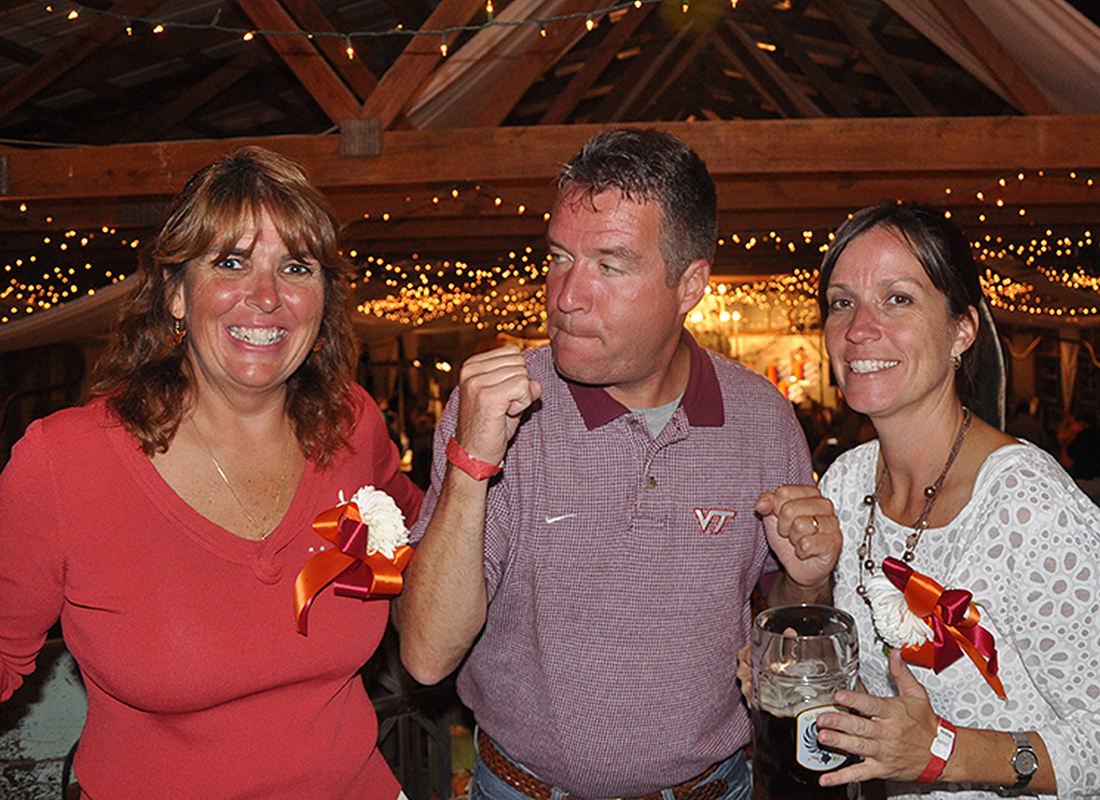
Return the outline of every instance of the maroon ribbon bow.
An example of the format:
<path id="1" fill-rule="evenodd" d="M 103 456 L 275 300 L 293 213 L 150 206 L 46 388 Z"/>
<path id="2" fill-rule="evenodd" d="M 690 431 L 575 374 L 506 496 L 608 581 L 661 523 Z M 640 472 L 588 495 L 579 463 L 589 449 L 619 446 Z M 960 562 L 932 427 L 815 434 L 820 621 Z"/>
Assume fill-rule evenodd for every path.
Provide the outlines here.
<path id="1" fill-rule="evenodd" d="M 933 639 L 916 647 L 907 646 L 902 649 L 902 658 L 908 662 L 933 669 L 937 674 L 960 658 L 965 652 L 975 664 L 987 682 L 1002 699 L 1006 697 L 998 672 L 997 654 L 993 635 L 979 624 L 981 614 L 972 602 L 972 592 L 960 589 L 945 589 L 933 579 L 914 570 L 902 561 L 889 557 L 882 562 L 883 573 L 905 596 L 909 609 L 923 620 L 933 630 Z"/>
<path id="2" fill-rule="evenodd" d="M 402 572 L 411 558 L 413 549 L 405 544 L 396 548 L 392 560 L 379 552 L 367 554 L 369 527 L 362 521 L 358 506 L 353 502 L 320 513 L 313 523 L 314 531 L 338 547 L 315 555 L 302 569 L 295 582 L 295 617 L 298 632 L 307 634 L 309 608 L 318 593 L 328 585 L 334 582 L 334 595 L 364 599 L 395 596 L 401 592 L 403 583 Z"/>

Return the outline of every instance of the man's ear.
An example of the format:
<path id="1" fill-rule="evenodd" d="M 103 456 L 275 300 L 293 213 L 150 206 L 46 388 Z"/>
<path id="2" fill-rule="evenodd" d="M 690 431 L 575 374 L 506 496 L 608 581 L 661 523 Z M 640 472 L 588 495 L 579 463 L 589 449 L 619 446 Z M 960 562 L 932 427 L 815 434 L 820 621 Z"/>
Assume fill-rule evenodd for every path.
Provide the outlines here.
<path id="1" fill-rule="evenodd" d="M 710 278 L 711 266 L 709 261 L 705 259 L 699 259 L 690 263 L 684 271 L 679 281 L 680 305 L 680 313 L 685 315 L 700 302 L 706 292 Z"/>

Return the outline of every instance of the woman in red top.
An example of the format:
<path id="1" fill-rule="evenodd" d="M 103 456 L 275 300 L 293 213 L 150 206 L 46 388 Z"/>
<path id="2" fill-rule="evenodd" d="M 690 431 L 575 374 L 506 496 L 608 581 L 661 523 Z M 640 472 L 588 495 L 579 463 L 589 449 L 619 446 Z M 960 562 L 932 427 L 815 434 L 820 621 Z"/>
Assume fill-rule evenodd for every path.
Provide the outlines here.
<path id="1" fill-rule="evenodd" d="M 111 346 L 98 366 L 90 404 L 54 414 L 31 425 L 0 479 L 0 699 L 7 699 L 31 670 L 49 627 L 58 619 L 87 686 L 90 707 L 73 768 L 86 798 L 361 798 L 395 800 L 401 789 L 376 748 L 377 722 L 358 671 L 379 643 L 388 617 L 388 601 L 336 596 L 331 586 L 315 595 L 306 636 L 295 631 L 295 579 L 307 562 L 332 545 L 311 528 L 316 516 L 370 485 L 389 494 L 411 525 L 422 493 L 398 470 L 399 456 L 370 397 L 352 381 L 357 356 L 348 307 L 350 268 L 337 249 L 337 222 L 323 197 L 292 161 L 259 148 L 247 148 L 196 173 L 184 188 L 143 264 Z"/>

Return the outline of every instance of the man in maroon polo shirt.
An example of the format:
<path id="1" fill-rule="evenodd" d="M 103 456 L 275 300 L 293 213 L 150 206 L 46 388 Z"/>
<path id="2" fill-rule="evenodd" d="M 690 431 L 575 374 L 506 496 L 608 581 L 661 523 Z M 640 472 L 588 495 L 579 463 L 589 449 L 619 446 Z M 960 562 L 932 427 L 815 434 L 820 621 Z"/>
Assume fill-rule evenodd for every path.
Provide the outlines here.
<path id="1" fill-rule="evenodd" d="M 479 755 L 470 796 L 498 800 L 623 797 L 703 800 L 749 797 L 743 749 L 750 738 L 750 724 L 736 682 L 737 650 L 748 640 L 751 592 L 764 572 L 778 572 L 768 591 L 769 604 L 826 601 L 841 538 L 826 502 L 785 485 L 813 483 L 806 443 L 789 404 L 762 376 L 699 347 L 682 325 L 707 288 L 716 235 L 716 187 L 699 157 L 675 137 L 654 131 L 622 130 L 598 134 L 563 170 L 548 234 L 550 260 L 546 283 L 550 346 L 527 351 L 503 348 L 469 358 L 436 433 L 432 486 L 411 537 L 419 542 L 396 613 L 405 665 L 420 682 L 435 683 L 461 665 L 457 689 L 479 724 Z"/>

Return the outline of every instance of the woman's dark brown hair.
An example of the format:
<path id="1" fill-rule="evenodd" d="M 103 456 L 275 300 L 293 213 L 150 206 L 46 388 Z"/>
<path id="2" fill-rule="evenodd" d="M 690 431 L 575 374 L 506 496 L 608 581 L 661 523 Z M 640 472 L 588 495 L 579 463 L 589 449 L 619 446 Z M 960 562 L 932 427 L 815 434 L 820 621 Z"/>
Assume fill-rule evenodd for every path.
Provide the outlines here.
<path id="1" fill-rule="evenodd" d="M 358 355 L 349 309 L 351 268 L 338 249 L 338 223 L 326 199 L 293 160 L 259 147 L 247 147 L 196 172 L 173 202 L 168 219 L 140 262 L 135 288 L 123 311 L 108 349 L 94 369 L 91 397 L 106 396 L 109 409 L 138 440 L 146 455 L 166 451 L 194 399 L 187 358 L 188 338 L 176 346 L 170 337 L 176 322 L 169 310 L 170 299 L 183 280 L 189 263 L 220 242 L 219 259 L 229 255 L 248 223 L 267 212 L 291 253 L 304 249 L 320 263 L 324 280 L 324 309 L 319 334 L 320 348 L 312 352 L 287 382 L 286 410 L 306 457 L 325 466 L 335 452 L 347 445 L 356 420 L 349 393 Z"/>

